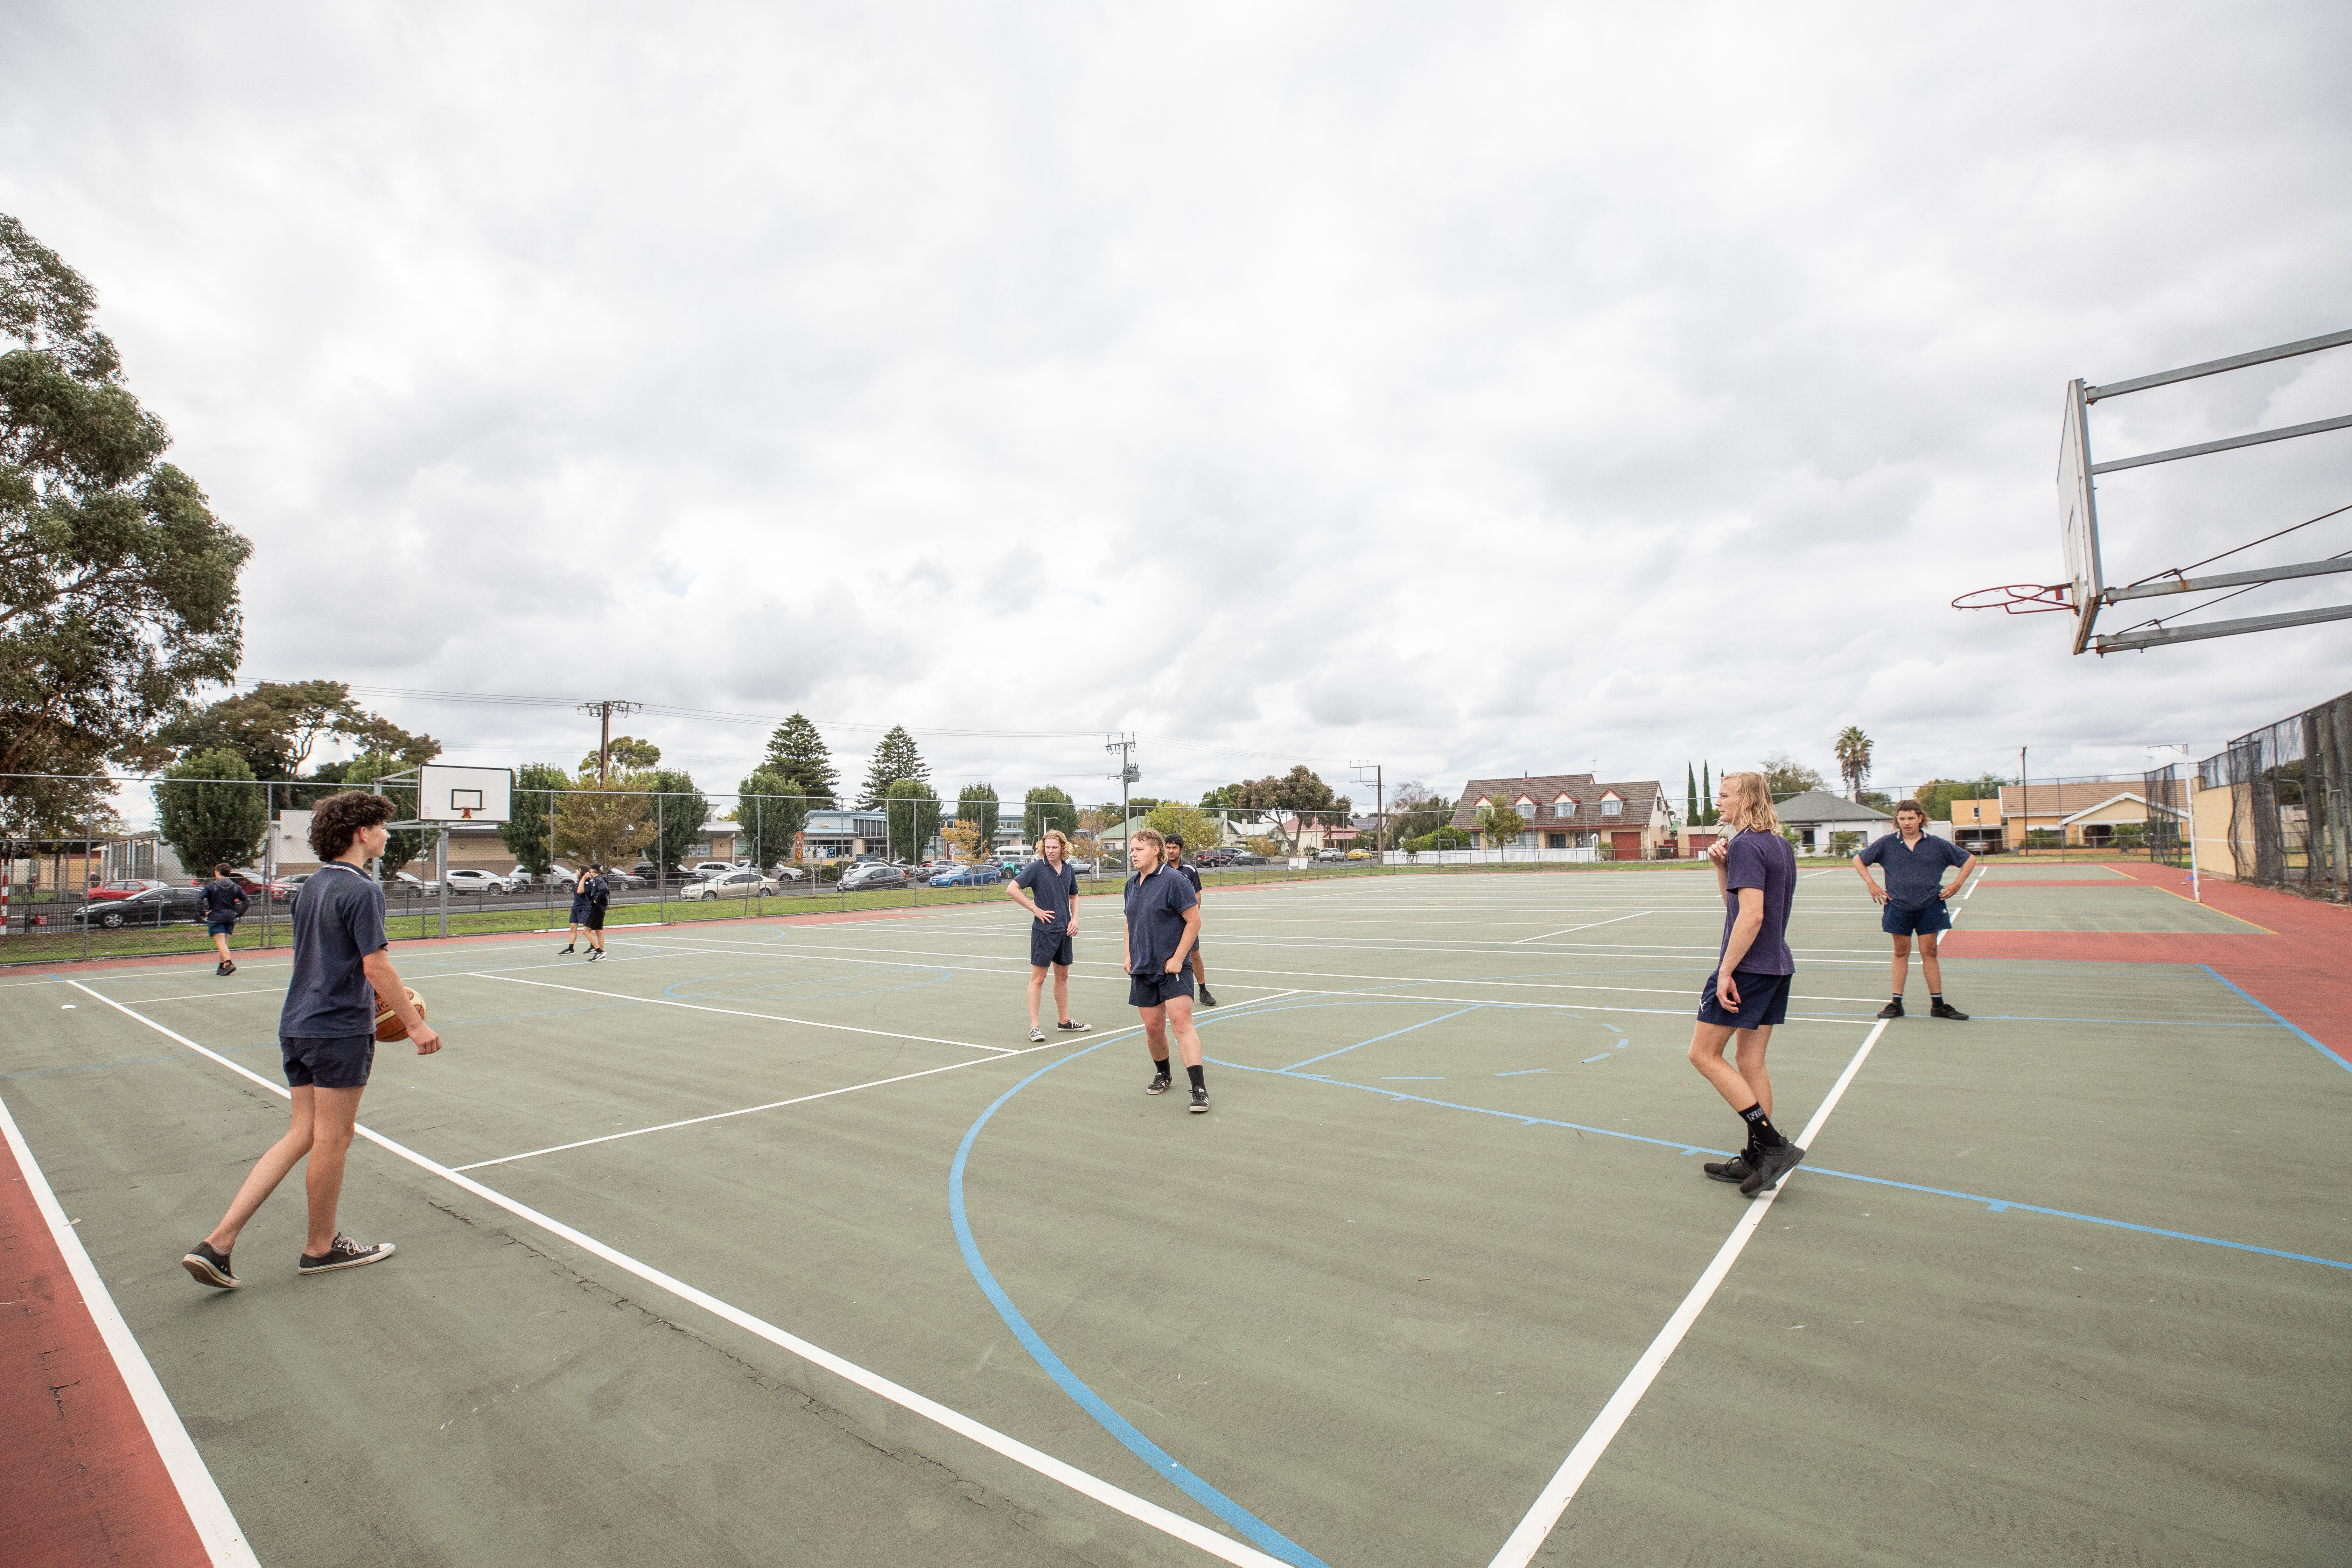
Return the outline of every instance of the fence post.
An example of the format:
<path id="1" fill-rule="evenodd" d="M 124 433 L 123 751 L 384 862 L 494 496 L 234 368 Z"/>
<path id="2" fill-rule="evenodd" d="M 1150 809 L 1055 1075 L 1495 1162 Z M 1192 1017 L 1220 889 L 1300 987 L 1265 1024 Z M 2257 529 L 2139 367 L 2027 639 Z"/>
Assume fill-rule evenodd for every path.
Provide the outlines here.
<path id="1" fill-rule="evenodd" d="M 654 857 L 656 884 L 657 891 L 657 921 L 666 924 L 667 849 L 666 835 L 666 795 L 660 792 L 656 795 L 657 835 Z"/>

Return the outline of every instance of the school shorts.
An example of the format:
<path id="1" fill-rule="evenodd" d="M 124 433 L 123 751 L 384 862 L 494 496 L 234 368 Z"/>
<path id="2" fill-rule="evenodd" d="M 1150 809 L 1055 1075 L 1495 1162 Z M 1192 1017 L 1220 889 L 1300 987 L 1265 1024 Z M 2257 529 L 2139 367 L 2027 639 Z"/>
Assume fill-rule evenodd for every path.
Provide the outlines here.
<path id="1" fill-rule="evenodd" d="M 1195 992 L 1189 963 L 1178 973 L 1158 973 L 1130 975 L 1130 1005 L 1142 1009 L 1160 1007 L 1170 999 L 1179 996 L 1191 998 Z"/>
<path id="2" fill-rule="evenodd" d="M 1032 923 L 1030 962 L 1033 967 L 1066 966 L 1074 963 L 1074 942 L 1071 935 L 1058 925 L 1050 927 Z"/>
<path id="3" fill-rule="evenodd" d="M 605 927 L 605 910 L 592 908 L 583 914 L 578 922 L 590 931 L 600 931 Z"/>
<path id="4" fill-rule="evenodd" d="M 1888 934 L 1904 936 L 1938 933 L 1951 929 L 1952 925 L 1946 901 L 1938 898 L 1919 910 L 1906 909 L 1891 901 L 1883 907 L 1882 930 Z"/>
<path id="5" fill-rule="evenodd" d="M 1793 975 L 1734 971 L 1734 982 L 1741 1003 L 1737 1015 L 1723 1009 L 1717 989 L 1719 971 L 1708 976 L 1696 1016 L 1701 1023 L 1747 1029 L 1780 1025 L 1785 1020 Z"/>
<path id="6" fill-rule="evenodd" d="M 332 1089 L 362 1089 L 369 1080 L 376 1043 L 373 1034 L 344 1037 L 326 1038 L 281 1038 L 282 1063 L 289 1087 L 312 1086 Z"/>
<path id="7" fill-rule="evenodd" d="M 211 936 L 233 936 L 236 923 L 233 919 L 212 919 L 207 921 L 207 934 Z"/>

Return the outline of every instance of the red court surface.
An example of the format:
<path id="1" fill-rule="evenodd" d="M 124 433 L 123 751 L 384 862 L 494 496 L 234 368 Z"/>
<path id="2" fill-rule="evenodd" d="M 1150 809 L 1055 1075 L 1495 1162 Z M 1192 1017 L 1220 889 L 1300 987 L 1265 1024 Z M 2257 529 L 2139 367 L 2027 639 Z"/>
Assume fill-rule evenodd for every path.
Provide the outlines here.
<path id="1" fill-rule="evenodd" d="M 211 1560 L 10 1147 L 0 1141 L 0 1259 L 7 1299 L 0 1301 L 0 1470 L 7 1475 L 6 1508 L 0 1510 L 0 1563 L 28 1568 L 115 1564 L 143 1568 L 207 1564 Z"/>

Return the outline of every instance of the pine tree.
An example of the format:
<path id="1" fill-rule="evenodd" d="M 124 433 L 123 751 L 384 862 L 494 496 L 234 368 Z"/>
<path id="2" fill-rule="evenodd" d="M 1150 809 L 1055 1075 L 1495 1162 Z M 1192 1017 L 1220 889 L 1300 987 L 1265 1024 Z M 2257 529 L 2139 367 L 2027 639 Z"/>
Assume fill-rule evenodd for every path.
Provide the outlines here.
<path id="1" fill-rule="evenodd" d="M 1696 775 L 1691 765 L 1686 763 L 1686 782 L 1687 805 L 1685 825 L 1697 826 L 1701 824 L 1701 807 Z"/>
<path id="2" fill-rule="evenodd" d="M 1714 805 L 1715 795 L 1711 779 L 1711 764 L 1703 761 L 1701 767 L 1702 807 L 1705 813 L 1705 824 L 1712 826 L 1719 823 L 1719 814 Z"/>
<path id="3" fill-rule="evenodd" d="M 775 730 L 769 740 L 765 759 L 756 771 L 786 786 L 779 793 L 808 798 L 811 803 L 831 805 L 836 803 L 837 776 L 822 736 L 814 723 L 796 711 Z"/>
<path id="4" fill-rule="evenodd" d="M 875 749 L 858 805 L 864 810 L 881 805 L 891 784 L 905 778 L 928 784 L 929 768 L 920 756 L 914 739 L 902 726 L 893 725 Z"/>

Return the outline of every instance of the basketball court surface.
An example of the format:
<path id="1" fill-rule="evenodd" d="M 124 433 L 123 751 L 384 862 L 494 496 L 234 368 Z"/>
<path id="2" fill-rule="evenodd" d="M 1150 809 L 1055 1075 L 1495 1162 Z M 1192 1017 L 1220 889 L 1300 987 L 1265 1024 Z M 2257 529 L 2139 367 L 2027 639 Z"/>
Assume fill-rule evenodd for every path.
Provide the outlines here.
<path id="1" fill-rule="evenodd" d="M 1881 1025 L 1889 948 L 1850 869 L 1807 870 L 1796 901 L 1797 998 L 1771 1048 L 1777 1120 L 1811 1151 L 1777 1194 L 1752 1203 L 1698 1170 L 1734 1146 L 1738 1122 L 1683 1058 L 1723 917 L 1706 871 L 1378 878 L 1210 893 L 1204 947 L 1220 1007 L 1202 1013 L 1213 1111 L 1150 1097 L 1106 899 L 1082 904 L 1073 1010 L 1094 1032 L 1028 1044 L 1024 916 L 1008 903 L 866 921 L 766 921 L 613 932 L 606 963 L 557 956 L 550 935 L 401 943 L 393 955 L 446 1037 L 439 1056 L 381 1048 L 341 1204 L 346 1231 L 400 1247 L 383 1266 L 302 1280 L 299 1177 L 247 1229 L 236 1293 L 199 1289 L 178 1265 L 284 1123 L 275 1031 L 287 960 L 260 954 L 223 981 L 203 959 L 0 973 L 0 1099 L 13 1127 L 6 1247 L 23 1319 L 1 1335 L 13 1501 L 0 1557 L 16 1563 L 1074 1564 L 2342 1563 L 2352 1552 L 2352 1199 L 2339 1173 L 2352 1093 L 2352 913 L 2225 885 L 2198 901 L 2162 867 L 2000 865 L 1973 886 L 1945 950 L 1946 990 L 1971 1022 L 1932 1021 L 1915 972 L 1909 1018 Z"/>

